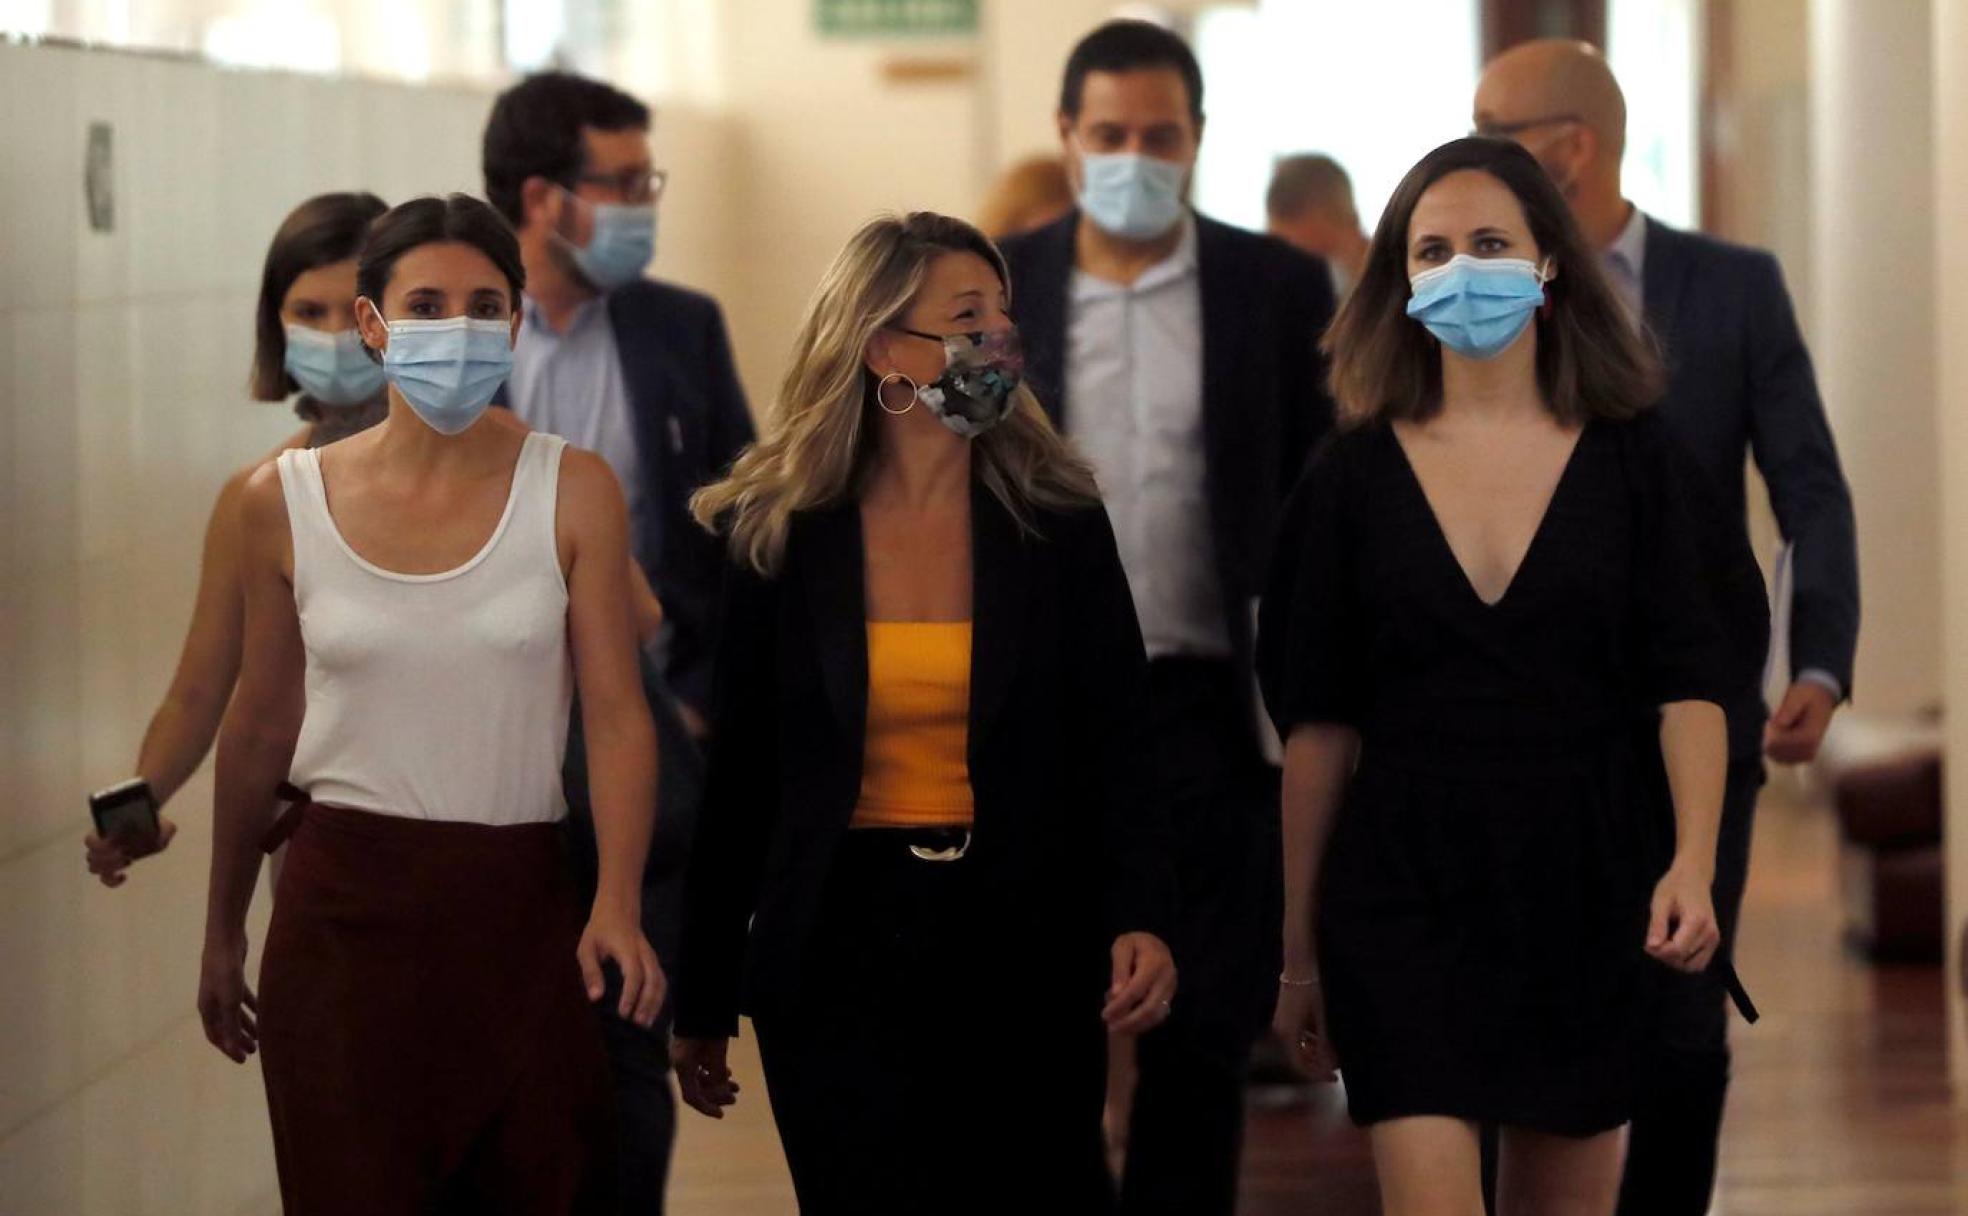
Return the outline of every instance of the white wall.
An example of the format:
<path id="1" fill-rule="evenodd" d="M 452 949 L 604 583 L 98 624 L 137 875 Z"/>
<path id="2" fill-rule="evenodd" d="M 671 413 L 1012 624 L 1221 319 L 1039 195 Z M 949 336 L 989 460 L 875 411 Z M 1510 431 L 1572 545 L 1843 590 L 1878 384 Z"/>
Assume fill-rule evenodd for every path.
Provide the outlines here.
<path id="1" fill-rule="evenodd" d="M 1945 695 L 1952 707 L 1968 706 L 1968 349 L 1959 338 L 1968 331 L 1968 234 L 1958 221 L 1968 213 L 1968 0 L 1935 0 L 1933 14 L 1935 171 L 1932 238 L 1936 253 L 1936 358 L 1938 393 L 1938 433 L 1942 471 L 1940 534 L 1943 538 Z M 1968 713 L 1954 712 L 1948 718 L 1946 770 L 1947 774 L 1948 997 L 1951 1069 L 1958 1104 L 1968 1105 L 1968 1005 L 1964 1005 L 1958 938 L 1968 919 L 1968 778 Z"/>
<path id="2" fill-rule="evenodd" d="M 1939 462 L 1935 449 L 1931 90 L 1930 5 L 1927 0 L 1813 0 L 1810 8 L 1813 84 L 1812 122 L 1816 239 L 1817 318 L 1815 344 L 1820 379 L 1856 501 L 1865 619 L 1859 654 L 1858 692 L 1867 708 L 1903 714 L 1933 703 L 1939 695 L 1940 583 L 1938 570 Z"/>
<path id="3" fill-rule="evenodd" d="M 245 401 L 252 309 L 263 250 L 285 211 L 323 189 L 369 188 L 394 201 L 418 192 L 476 188 L 477 136 L 488 99 L 476 93 L 247 73 L 127 55 L 0 45 L 0 216 L 0 497 L 5 564 L 0 573 L 0 765 L 9 793 L 0 828 L 0 1167 L 0 1208 L 9 1213 L 226 1213 L 274 1210 L 270 1147 L 257 1066 L 235 1067 L 204 1043 L 194 1007 L 210 837 L 209 780 L 194 779 L 170 809 L 184 829 L 169 854 L 143 864 L 125 889 L 107 892 L 82 873 L 83 792 L 128 774 L 148 712 L 166 687 L 190 609 L 205 513 L 222 478 L 295 428 L 285 408 Z M 82 184 L 85 129 L 95 119 L 114 123 L 116 231 L 88 232 Z"/>

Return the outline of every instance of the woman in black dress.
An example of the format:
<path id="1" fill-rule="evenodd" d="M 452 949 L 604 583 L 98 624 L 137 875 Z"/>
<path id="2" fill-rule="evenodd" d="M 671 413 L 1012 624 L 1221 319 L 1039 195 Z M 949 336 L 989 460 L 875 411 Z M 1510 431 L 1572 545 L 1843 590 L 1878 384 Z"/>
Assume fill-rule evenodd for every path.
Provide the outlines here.
<path id="1" fill-rule="evenodd" d="M 1478 1126 L 1502 1127 L 1502 1212 L 1611 1213 L 1631 1088 L 1629 1046 L 1643 1016 L 1647 960 L 1698 972 L 1719 942 L 1709 893 L 1727 754 L 1722 702 L 1732 673 L 1702 573 L 1685 460 L 1647 406 L 1658 394 L 1659 373 L 1556 192 L 1531 156 L 1509 141 L 1465 138 L 1436 149 L 1406 177 L 1384 213 L 1362 280 L 1328 336 L 1334 391 L 1347 424 L 1312 463 L 1291 505 L 1261 623 L 1260 663 L 1268 705 L 1285 739 L 1286 954 L 1275 1027 L 1312 1068 L 1343 1068 L 1353 1119 L 1370 1127 L 1386 1212 L 1481 1216 Z M 1634 743 L 1655 720 L 1667 777 Z"/>

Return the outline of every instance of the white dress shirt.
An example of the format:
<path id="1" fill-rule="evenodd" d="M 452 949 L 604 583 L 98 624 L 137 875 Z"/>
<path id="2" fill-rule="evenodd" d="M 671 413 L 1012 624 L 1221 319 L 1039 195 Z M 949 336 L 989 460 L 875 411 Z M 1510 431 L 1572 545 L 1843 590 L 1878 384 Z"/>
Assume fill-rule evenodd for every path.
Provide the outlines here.
<path id="1" fill-rule="evenodd" d="M 1095 467 L 1116 533 L 1120 557 L 1130 583 L 1149 656 L 1226 657 L 1232 650 L 1214 556 L 1203 445 L 1203 363 L 1202 310 L 1195 220 L 1185 217 L 1180 241 L 1170 256 L 1125 286 L 1075 270 L 1069 292 L 1068 348 L 1065 374 L 1068 431 Z"/>

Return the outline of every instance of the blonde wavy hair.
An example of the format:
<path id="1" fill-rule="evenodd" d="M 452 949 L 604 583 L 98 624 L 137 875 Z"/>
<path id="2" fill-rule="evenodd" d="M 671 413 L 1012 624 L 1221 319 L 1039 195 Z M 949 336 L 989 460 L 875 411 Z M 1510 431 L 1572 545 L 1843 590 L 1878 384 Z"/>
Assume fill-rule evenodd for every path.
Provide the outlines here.
<path id="1" fill-rule="evenodd" d="M 769 577 L 780 569 L 793 515 L 855 497 L 874 453 L 874 432 L 869 421 L 878 382 L 864 364 L 865 351 L 877 332 L 900 321 L 914 300 L 934 259 L 951 252 L 971 252 L 991 263 L 1009 294 L 1008 270 L 998 249 L 972 225 L 938 213 L 918 212 L 874 219 L 857 232 L 830 266 L 811 300 L 795 340 L 790 366 L 761 438 L 740 456 L 728 476 L 694 494 L 690 510 L 701 525 L 726 537 L 733 560 Z M 1058 433 L 1028 387 L 1020 385 L 1005 421 L 972 441 L 973 473 L 1028 533 L 1035 509 L 1064 509 L 1096 503 L 1099 496 L 1091 469 Z"/>

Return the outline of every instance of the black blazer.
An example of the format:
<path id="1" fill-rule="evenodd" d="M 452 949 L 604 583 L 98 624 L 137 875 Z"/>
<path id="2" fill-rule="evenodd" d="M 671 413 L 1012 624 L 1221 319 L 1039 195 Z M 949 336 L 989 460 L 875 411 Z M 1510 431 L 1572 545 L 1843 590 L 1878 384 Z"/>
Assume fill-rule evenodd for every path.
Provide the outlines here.
<path id="1" fill-rule="evenodd" d="M 1282 505 L 1315 444 L 1332 428 L 1333 414 L 1319 342 L 1335 308 L 1331 279 L 1323 262 L 1275 240 L 1197 216 L 1196 221 L 1203 328 L 1203 430 L 1214 564 L 1223 590 L 1227 630 L 1242 669 L 1251 667 L 1252 605 L 1261 593 Z M 1073 405 L 1066 395 L 1069 298 L 1079 217 L 1076 212 L 1042 230 L 1006 241 L 1002 247 L 1012 276 L 1014 311 L 1026 343 L 1028 380 L 1056 424 L 1068 425 Z"/>
<path id="2" fill-rule="evenodd" d="M 1658 408 L 1706 472 L 1734 538 L 1747 547 L 1744 457 L 1751 453 L 1766 483 L 1781 532 L 1794 546 L 1794 587 L 1790 647 L 1793 672 L 1818 668 L 1836 677 L 1850 695 L 1859 623 L 1859 586 L 1854 513 L 1849 491 L 1779 265 L 1768 253 L 1673 229 L 1649 218 L 1647 224 L 1642 287 L 1648 324 L 1665 351 L 1670 388 Z M 1739 755 L 1759 748 L 1764 710 L 1758 697 L 1731 709 L 1733 747 Z"/>
<path id="3" fill-rule="evenodd" d="M 754 437 L 753 424 L 737 374 L 721 310 L 713 298 L 672 284 L 642 279 L 609 293 L 606 303 L 634 419 L 647 496 L 642 513 L 632 521 L 634 551 L 664 609 L 669 643 L 665 677 L 679 698 L 700 710 L 708 705 L 714 622 L 723 563 L 718 545 L 689 517 L 688 500 L 697 489 L 721 476 Z M 502 386 L 494 404 L 509 403 Z"/>
<path id="4" fill-rule="evenodd" d="M 1166 813 L 1147 775 L 1143 698 L 1147 667 L 1129 592 L 1103 509 L 1037 513 L 1026 533 L 987 490 L 973 494 L 973 642 L 968 761 L 976 806 L 970 861 L 993 917 L 1036 974 L 1058 974 L 1057 963 L 1104 984 L 1110 940 L 1125 931 L 1148 931 L 1168 939 L 1173 886 Z M 719 631 L 713 738 L 705 801 L 686 879 L 682 944 L 674 977 L 678 1033 L 692 1038 L 735 1035 L 739 1013 L 783 1008 L 798 995 L 804 944 L 823 897 L 835 851 L 859 798 L 866 717 L 867 671 L 863 544 L 858 504 L 851 502 L 794 518 L 781 573 L 772 579 L 732 566 Z"/>

